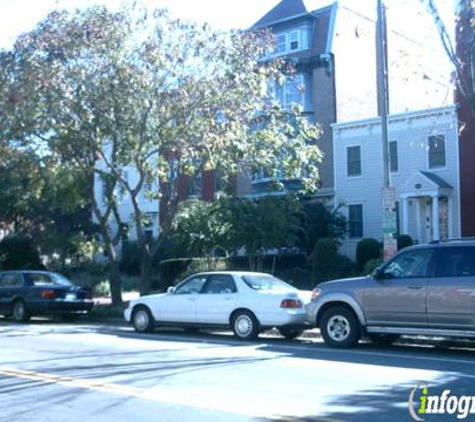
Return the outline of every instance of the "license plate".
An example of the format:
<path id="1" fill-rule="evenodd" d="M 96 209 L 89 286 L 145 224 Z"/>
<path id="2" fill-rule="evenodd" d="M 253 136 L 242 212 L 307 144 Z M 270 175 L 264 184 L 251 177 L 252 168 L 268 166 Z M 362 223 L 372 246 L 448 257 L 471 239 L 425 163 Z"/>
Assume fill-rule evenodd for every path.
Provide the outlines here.
<path id="1" fill-rule="evenodd" d="M 76 294 L 74 293 L 67 293 L 65 299 L 68 300 L 75 300 L 76 298 Z"/>

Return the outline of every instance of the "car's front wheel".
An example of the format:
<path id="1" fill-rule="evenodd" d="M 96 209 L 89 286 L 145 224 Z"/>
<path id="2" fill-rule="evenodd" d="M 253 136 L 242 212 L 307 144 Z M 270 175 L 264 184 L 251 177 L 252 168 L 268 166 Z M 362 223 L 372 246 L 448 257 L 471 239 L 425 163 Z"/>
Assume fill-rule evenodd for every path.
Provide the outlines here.
<path id="1" fill-rule="evenodd" d="M 326 344 L 332 347 L 345 348 L 356 346 L 361 336 L 361 332 L 358 320 L 354 313 L 348 308 L 340 306 L 334 306 L 326 310 L 321 319 L 320 326 L 321 334 Z"/>
<path id="2" fill-rule="evenodd" d="M 294 339 L 302 335 L 302 334 L 304 330 L 299 328 L 291 327 L 279 327 L 278 329 L 281 335 L 287 339 L 290 340 Z"/>
<path id="3" fill-rule="evenodd" d="M 17 322 L 25 322 L 29 320 L 31 315 L 30 314 L 29 310 L 24 301 L 20 299 L 14 300 L 12 312 L 13 319 Z"/>
<path id="4" fill-rule="evenodd" d="M 233 317 L 231 323 L 233 331 L 236 337 L 241 340 L 251 340 L 255 339 L 258 335 L 259 331 L 259 325 L 256 317 L 251 312 L 246 310 L 242 310 L 237 312 Z"/>
<path id="5" fill-rule="evenodd" d="M 132 321 L 135 331 L 142 333 L 149 333 L 153 331 L 155 326 L 155 322 L 152 314 L 148 308 L 144 306 L 139 306 L 134 309 L 132 317 Z"/>

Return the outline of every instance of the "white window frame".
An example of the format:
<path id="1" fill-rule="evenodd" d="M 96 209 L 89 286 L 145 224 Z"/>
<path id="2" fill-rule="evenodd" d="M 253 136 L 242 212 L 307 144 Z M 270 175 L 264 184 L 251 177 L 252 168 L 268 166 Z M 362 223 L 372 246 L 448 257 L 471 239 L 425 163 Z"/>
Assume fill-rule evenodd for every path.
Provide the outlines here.
<path id="1" fill-rule="evenodd" d="M 345 149 L 346 155 L 345 153 L 346 171 L 346 176 L 348 179 L 361 178 L 363 177 L 363 156 L 362 145 L 360 144 L 354 144 L 352 145 L 347 145 Z M 360 173 L 358 174 L 350 175 L 349 172 L 349 167 L 348 152 L 350 148 L 355 148 L 358 147 L 360 152 Z"/>
<path id="2" fill-rule="evenodd" d="M 427 137 L 427 168 L 430 170 L 442 170 L 447 168 L 447 132 L 443 133 L 442 132 L 438 132 Z M 444 164 L 443 166 L 431 167 L 430 156 L 430 139 L 434 137 L 443 137 L 444 141 Z"/>
<path id="3" fill-rule="evenodd" d="M 356 240 L 364 238 L 364 204 L 362 203 L 350 203 L 352 204 L 348 204 L 348 216 L 347 214 L 348 220 L 348 239 L 351 240 Z M 351 223 L 350 216 L 351 218 L 350 208 L 355 206 L 360 206 L 361 208 L 361 236 L 352 236 L 351 233 Z"/>

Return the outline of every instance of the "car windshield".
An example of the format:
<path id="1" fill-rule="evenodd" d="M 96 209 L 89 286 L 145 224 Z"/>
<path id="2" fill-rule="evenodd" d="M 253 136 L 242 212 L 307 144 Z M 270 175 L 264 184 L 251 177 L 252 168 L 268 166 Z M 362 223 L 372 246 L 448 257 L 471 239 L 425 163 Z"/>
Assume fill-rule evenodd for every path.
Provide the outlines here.
<path id="1" fill-rule="evenodd" d="M 65 286 L 70 287 L 68 286 L 73 286 L 73 283 L 63 276 L 59 274 L 53 273 L 30 273 L 30 279 L 34 286 L 50 285 Z"/>
<path id="2" fill-rule="evenodd" d="M 286 282 L 279 279 L 269 275 L 245 275 L 241 277 L 245 283 L 251 288 L 255 290 L 264 291 L 279 291 L 298 290 Z"/>

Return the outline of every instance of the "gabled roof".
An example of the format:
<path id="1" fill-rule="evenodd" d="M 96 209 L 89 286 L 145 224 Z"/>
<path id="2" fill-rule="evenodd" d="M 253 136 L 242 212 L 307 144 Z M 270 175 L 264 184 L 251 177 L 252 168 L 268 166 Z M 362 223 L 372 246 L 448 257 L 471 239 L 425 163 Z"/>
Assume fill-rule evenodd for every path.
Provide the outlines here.
<path id="1" fill-rule="evenodd" d="M 252 29 L 262 28 L 281 21 L 300 16 L 305 15 L 308 13 L 306 8 L 302 0 L 283 0 L 278 4 L 270 11 L 265 15 L 257 22 L 252 26 Z"/>
<path id="2" fill-rule="evenodd" d="M 453 187 L 447 182 L 439 176 L 433 173 L 425 171 L 421 171 L 420 173 L 421 173 L 427 178 L 437 185 L 438 187 L 448 189 L 453 189 Z"/>

